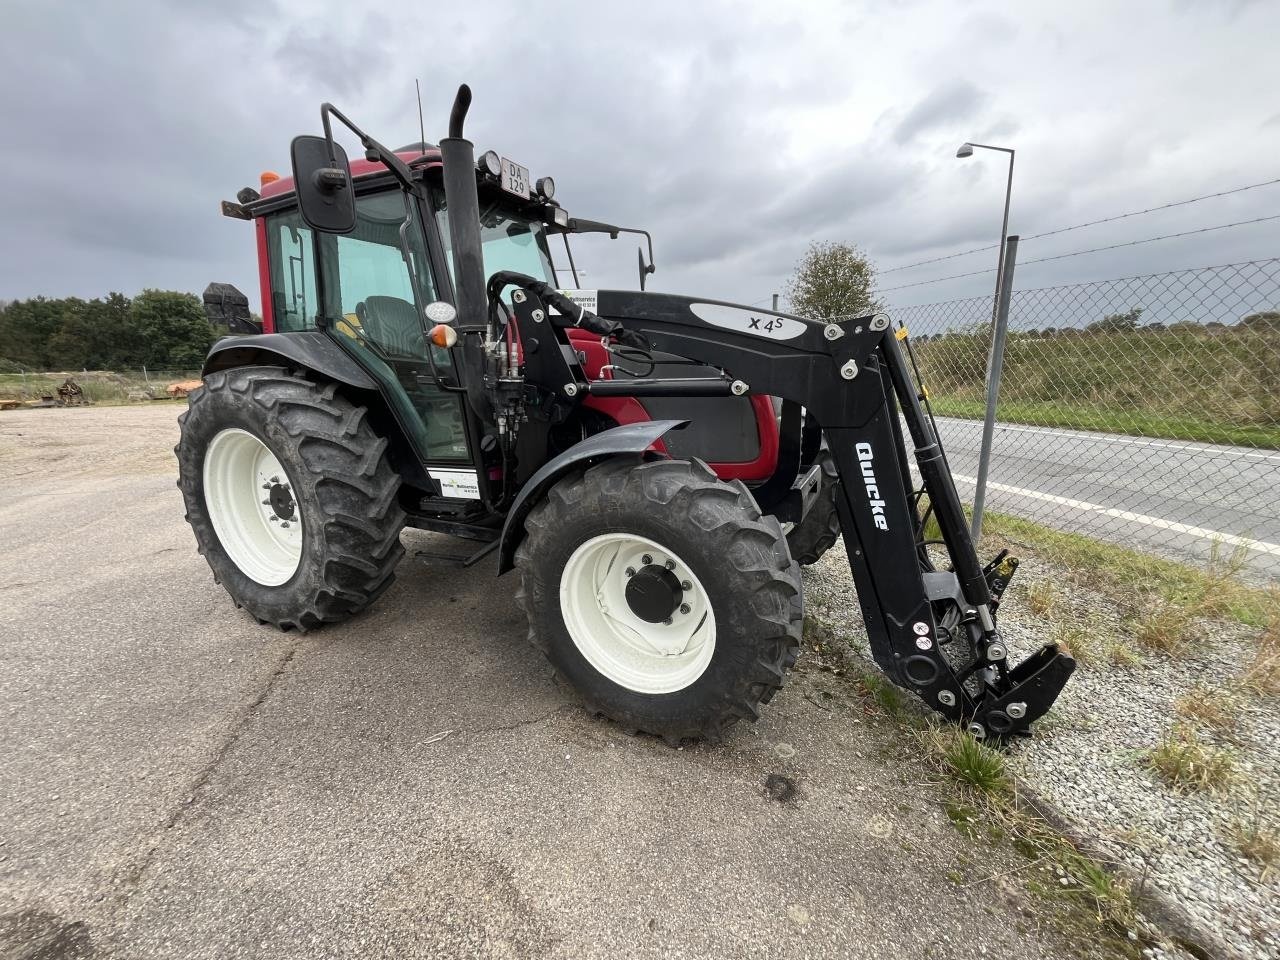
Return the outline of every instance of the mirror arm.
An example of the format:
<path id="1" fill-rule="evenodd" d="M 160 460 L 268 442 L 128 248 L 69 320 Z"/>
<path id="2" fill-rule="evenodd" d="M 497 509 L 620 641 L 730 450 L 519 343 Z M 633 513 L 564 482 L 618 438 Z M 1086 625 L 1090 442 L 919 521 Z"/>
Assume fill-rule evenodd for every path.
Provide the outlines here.
<path id="1" fill-rule="evenodd" d="M 616 239 L 620 233 L 628 233 L 644 236 L 647 242 L 648 254 L 648 262 L 645 268 L 647 275 L 656 272 L 652 236 L 646 229 L 623 227 L 608 223 L 578 218 L 571 218 L 568 225 L 568 232 L 581 234 L 586 233 L 607 233 L 612 239 Z"/>
<path id="2" fill-rule="evenodd" d="M 367 157 L 382 163 L 396 178 L 406 190 L 413 191 L 414 185 L 412 172 L 408 166 L 396 156 L 394 152 L 377 141 L 363 131 L 331 103 L 322 103 L 321 111 L 324 134 L 327 141 L 332 145 L 333 137 L 330 116 L 335 117 L 359 139 Z"/>

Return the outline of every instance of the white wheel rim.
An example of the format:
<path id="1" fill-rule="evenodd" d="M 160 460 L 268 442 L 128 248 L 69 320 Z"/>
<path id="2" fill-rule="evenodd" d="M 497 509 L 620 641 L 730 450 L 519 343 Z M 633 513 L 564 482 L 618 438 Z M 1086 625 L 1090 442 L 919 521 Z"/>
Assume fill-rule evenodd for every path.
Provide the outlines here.
<path id="1" fill-rule="evenodd" d="M 560 598 L 562 616 L 575 645 L 592 667 L 613 682 L 635 693 L 668 694 L 689 686 L 704 672 L 714 652 L 716 624 L 711 602 L 700 580 L 677 554 L 656 542 L 633 534 L 611 533 L 595 537 L 581 544 L 568 559 L 561 577 Z M 637 615 L 630 607 L 625 593 L 629 575 L 651 564 L 667 568 L 682 583 L 681 604 L 672 613 L 669 623 L 651 623 Z"/>
<path id="2" fill-rule="evenodd" d="M 216 434 L 206 450 L 203 471 L 203 484 L 206 507 L 219 540 L 229 557 L 246 576 L 263 586 L 278 586 L 288 581 L 297 570 L 302 554 L 302 528 L 300 508 L 292 489 L 292 482 L 276 457 L 260 439 L 243 429 L 229 428 Z"/>

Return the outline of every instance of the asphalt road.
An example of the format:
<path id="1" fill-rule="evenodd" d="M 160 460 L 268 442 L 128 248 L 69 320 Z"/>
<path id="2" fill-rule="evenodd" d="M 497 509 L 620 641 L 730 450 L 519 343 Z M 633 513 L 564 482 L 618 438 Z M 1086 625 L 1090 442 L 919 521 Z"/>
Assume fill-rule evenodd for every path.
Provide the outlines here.
<path id="1" fill-rule="evenodd" d="M 1046 958 L 1087 956 L 1096 946 L 1065 942 L 1042 921 L 1042 909 L 1019 884 L 1027 861 L 958 835 L 915 766 L 891 759 L 904 748 L 891 726 L 863 718 L 846 681 L 818 669 L 811 654 L 756 726 L 741 729 L 723 746 L 674 750 L 587 716 L 527 645 L 510 583 L 414 554 L 455 550 L 453 542 L 408 532 L 400 579 L 367 615 L 348 625 L 297 636 L 259 627 L 235 609 L 195 551 L 174 483 L 174 406 L 0 413 L 0 705 L 0 958 L 131 957 L 777 957 Z M 793 778 L 798 794 L 783 804 L 766 796 L 764 780 L 774 773 Z"/>
<path id="2" fill-rule="evenodd" d="M 996 425 L 986 509 L 1013 514 L 1117 543 L 1163 553 L 1182 560 L 1206 561 L 1216 537 L 1227 554 L 1242 549 L 1252 574 L 1264 579 L 1280 575 L 1280 451 L 1244 448 L 1018 425 Z M 976 486 L 982 426 L 979 421 L 939 418 L 939 429 L 962 499 L 971 500 Z"/>

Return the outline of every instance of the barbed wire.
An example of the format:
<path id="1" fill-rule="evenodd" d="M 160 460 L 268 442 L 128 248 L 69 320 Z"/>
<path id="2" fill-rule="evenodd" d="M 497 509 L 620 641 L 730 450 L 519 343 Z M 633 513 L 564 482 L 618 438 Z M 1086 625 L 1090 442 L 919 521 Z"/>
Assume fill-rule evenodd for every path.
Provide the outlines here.
<path id="1" fill-rule="evenodd" d="M 1172 202 L 1152 207 L 1046 231 L 1036 234 L 1020 237 L 1022 242 L 1043 238 L 1093 226 L 1112 222 L 1186 205 L 1208 199 L 1218 198 L 1280 183 L 1280 178 L 1270 180 Z M 947 261 L 974 254 L 997 249 L 1000 245 L 996 243 L 945 256 L 927 259 L 879 271 L 881 275 L 897 272 L 919 266 Z"/>
<path id="2" fill-rule="evenodd" d="M 1205 227 L 1115 244 L 1102 246 L 1019 262 L 1018 266 L 1023 266 L 1104 251 L 1193 235 L 1280 219 L 1280 214 Z M 915 282 L 876 290 L 878 294 L 954 279 L 996 272 L 996 267 L 964 273 Z"/>

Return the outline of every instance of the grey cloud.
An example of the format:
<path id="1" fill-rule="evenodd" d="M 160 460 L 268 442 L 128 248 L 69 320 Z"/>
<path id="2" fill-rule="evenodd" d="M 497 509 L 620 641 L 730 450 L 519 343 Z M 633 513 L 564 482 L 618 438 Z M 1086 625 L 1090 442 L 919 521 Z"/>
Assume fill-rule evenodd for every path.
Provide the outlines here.
<path id="1" fill-rule="evenodd" d="M 896 127 L 893 134 L 894 141 L 899 144 L 907 144 L 922 134 L 940 127 L 956 126 L 954 122 L 971 118 L 989 98 L 987 94 L 968 81 L 961 79 L 939 86 L 910 109 Z"/>
<path id="2" fill-rule="evenodd" d="M 570 212 L 652 229 L 659 266 L 653 287 L 755 301 L 779 289 L 810 239 L 857 242 L 886 268 L 991 242 L 998 229 L 1003 183 L 996 158 L 954 161 L 946 136 L 1007 139 L 1019 149 L 1013 224 L 1024 233 L 1266 176 L 1265 161 L 1280 145 L 1280 121 L 1258 129 L 1258 142 L 1215 170 L 1172 161 L 1226 124 L 1230 112 L 1188 103 L 1173 71 L 1156 93 L 1116 107 L 1106 101 L 1114 76 L 1128 61 L 1109 61 L 1096 44 L 1127 29 L 1121 22 L 1102 32 L 1085 16 L 1006 15 L 979 2 L 958 13 L 946 2 L 816 4 L 800 14 L 774 4 L 650 2 L 642 13 L 612 5 L 557 5 L 538 12 L 538 30 L 494 29 L 531 20 L 526 3 L 492 0 L 481 19 L 464 3 L 413 4 L 388 15 L 326 0 L 114 4 L 110 18 L 87 18 L 66 0 L 23 0 L 0 33 L 0 124 L 10 143 L 8 198 L 0 224 L 0 297 L 97 293 L 157 286 L 199 290 L 211 279 L 228 280 L 258 299 L 252 231 L 217 215 L 217 204 L 268 168 L 285 169 L 290 137 L 317 129 L 319 101 L 329 97 L 384 143 L 417 139 L 413 77 L 422 78 L 428 140 L 440 137 L 455 84 L 466 79 L 477 93 L 468 130 L 481 149 L 492 147 L 555 179 Z M 1188 14 L 1154 22 L 1170 65 L 1220 45 L 1238 46 L 1240 70 L 1220 81 L 1224 102 L 1249 110 L 1248 69 L 1262 76 L 1279 16 L 1256 7 L 1238 12 L 1229 33 Z M 1031 281 L 1187 260 L 1256 255 L 1266 239 L 1243 232 L 1164 250 L 1145 248 L 1027 269 Z M 593 286 L 634 285 L 634 241 L 582 240 L 577 255 Z M 986 277 L 913 289 L 926 300 L 986 290 Z M 889 275 L 907 281 L 962 271 L 971 259 Z M 1194 81 L 1198 91 L 1217 81 L 1207 73 Z M 1063 76 L 1070 76 L 1072 99 L 1062 99 Z M 962 62 L 969 78 L 948 80 Z"/>

